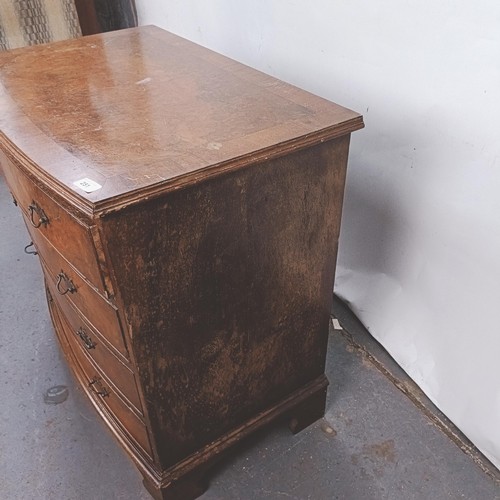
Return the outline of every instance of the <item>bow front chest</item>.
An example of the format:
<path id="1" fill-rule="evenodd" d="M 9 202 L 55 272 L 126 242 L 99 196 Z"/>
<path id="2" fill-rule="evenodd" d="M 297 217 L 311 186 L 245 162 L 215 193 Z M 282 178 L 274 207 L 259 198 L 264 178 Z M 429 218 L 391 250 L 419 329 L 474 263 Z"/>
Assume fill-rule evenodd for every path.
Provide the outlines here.
<path id="1" fill-rule="evenodd" d="M 140 469 L 146 487 L 156 499 L 188 499 L 203 493 L 208 468 L 229 448 L 272 421 L 284 417 L 295 433 L 324 415 L 327 381 L 324 370 L 333 282 L 350 133 L 364 126 L 360 115 L 298 89 L 157 28 L 145 27 L 11 51 L 0 55 L 0 163 L 14 199 L 22 213 L 36 251 L 44 272 L 48 305 L 60 345 L 76 378 L 105 422 Z"/>

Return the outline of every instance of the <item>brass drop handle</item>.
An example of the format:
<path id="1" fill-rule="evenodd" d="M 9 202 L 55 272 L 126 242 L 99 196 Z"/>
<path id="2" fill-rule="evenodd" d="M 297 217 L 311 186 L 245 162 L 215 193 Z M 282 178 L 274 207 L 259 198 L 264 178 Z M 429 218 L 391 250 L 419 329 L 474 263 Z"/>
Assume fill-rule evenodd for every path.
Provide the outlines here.
<path id="1" fill-rule="evenodd" d="M 80 327 L 76 333 L 76 335 L 80 337 L 85 346 L 88 350 L 92 349 L 96 347 L 96 344 L 82 327 Z"/>
<path id="2" fill-rule="evenodd" d="M 35 248 L 34 247 L 34 243 L 32 242 L 31 242 L 26 246 L 24 247 L 24 251 L 26 254 L 33 255 L 38 255 L 38 252 L 35 250 L 27 250 L 31 247 Z"/>
<path id="3" fill-rule="evenodd" d="M 96 394 L 104 398 L 104 397 L 108 397 L 110 394 L 107 388 L 102 385 L 102 382 L 100 377 L 95 376 L 90 380 L 89 385 L 90 389 Z"/>
<path id="4" fill-rule="evenodd" d="M 62 271 L 57 275 L 57 280 L 56 287 L 58 292 L 62 295 L 69 293 L 67 292 L 72 293 L 76 292 L 76 288 L 73 283 L 71 279 Z"/>
<path id="5" fill-rule="evenodd" d="M 38 228 L 42 225 L 46 226 L 49 222 L 49 218 L 47 216 L 44 211 L 37 202 L 33 201 L 28 207 L 29 215 L 30 222 L 33 227 Z M 37 220 L 35 220 L 35 215 L 36 213 Z"/>

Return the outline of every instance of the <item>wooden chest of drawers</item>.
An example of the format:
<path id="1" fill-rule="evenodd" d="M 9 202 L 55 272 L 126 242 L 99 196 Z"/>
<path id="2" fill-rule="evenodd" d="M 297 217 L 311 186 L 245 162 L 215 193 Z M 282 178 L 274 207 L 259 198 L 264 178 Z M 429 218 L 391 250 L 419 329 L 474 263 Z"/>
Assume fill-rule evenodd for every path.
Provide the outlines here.
<path id="1" fill-rule="evenodd" d="M 0 55 L 0 163 L 15 201 L 20 208 L 44 271 L 49 309 L 60 344 L 75 375 L 95 407 L 142 472 L 145 485 L 155 498 L 187 500 L 203 492 L 208 468 L 229 448 L 275 419 L 286 418 L 295 433 L 323 415 L 327 382 L 324 371 L 329 315 L 350 133 L 364 126 L 360 115 L 276 80 L 159 29 L 146 27 L 13 51 Z"/>

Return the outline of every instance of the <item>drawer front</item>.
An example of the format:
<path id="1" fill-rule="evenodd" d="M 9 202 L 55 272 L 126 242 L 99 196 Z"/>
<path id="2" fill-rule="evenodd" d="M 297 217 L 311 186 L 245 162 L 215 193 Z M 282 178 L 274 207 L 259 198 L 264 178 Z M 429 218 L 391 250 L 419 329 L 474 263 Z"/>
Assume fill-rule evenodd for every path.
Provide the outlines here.
<path id="1" fill-rule="evenodd" d="M 65 320 L 58 307 L 54 306 L 57 302 L 52 301 L 51 306 L 52 310 L 56 309 L 56 313 L 63 331 L 61 332 L 65 337 L 66 341 L 71 347 L 72 353 L 78 364 L 84 376 L 87 391 L 99 406 L 104 406 L 113 418 L 128 435 L 151 457 L 152 454 L 146 427 L 139 417 L 122 401 L 120 397 L 113 389 L 106 378 L 100 371 L 81 350 L 75 343 L 74 336 L 69 325 Z"/>
<path id="2" fill-rule="evenodd" d="M 98 264 L 93 240 L 89 229 L 72 216 L 39 188 L 17 167 L 0 150 L 0 161 L 4 168 L 4 172 L 7 182 L 18 205 L 25 215 L 25 219 L 32 230 L 41 233 L 99 290 L 103 293 L 105 292 Z"/>
<path id="3" fill-rule="evenodd" d="M 35 232 L 27 226 L 40 257 L 46 268 L 46 278 L 55 288 L 57 295 L 62 295 L 76 307 L 91 325 L 117 349 L 123 356 L 128 357 L 128 353 L 123 339 L 122 332 L 116 309 L 84 281 L 80 276 L 45 238 L 40 234 Z"/>
<path id="4" fill-rule="evenodd" d="M 53 299 L 57 301 L 60 310 L 70 327 L 75 346 L 78 345 L 82 351 L 92 358 L 92 359 L 113 384 L 115 388 L 126 399 L 142 414 L 142 408 L 135 380 L 134 373 L 109 350 L 101 337 L 71 305 L 69 301 L 58 293 L 53 282 L 47 280 L 47 284 Z M 47 274 L 46 268 L 44 273 Z"/>

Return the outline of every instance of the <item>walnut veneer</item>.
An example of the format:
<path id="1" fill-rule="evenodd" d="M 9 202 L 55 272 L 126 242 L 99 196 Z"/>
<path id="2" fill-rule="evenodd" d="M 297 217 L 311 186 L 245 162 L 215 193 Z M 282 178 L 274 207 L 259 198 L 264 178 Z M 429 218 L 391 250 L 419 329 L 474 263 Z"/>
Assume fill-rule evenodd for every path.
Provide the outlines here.
<path id="1" fill-rule="evenodd" d="M 20 208 L 44 271 L 49 309 L 60 344 L 75 375 L 103 419 L 143 473 L 145 485 L 155 498 L 190 499 L 204 492 L 207 469 L 230 447 L 275 419 L 286 418 L 295 433 L 323 415 L 327 384 L 324 369 L 330 307 L 350 133 L 364 126 L 360 115 L 251 69 L 155 27 L 144 27 L 14 51 L 0 55 L 0 162 L 15 201 Z"/>

